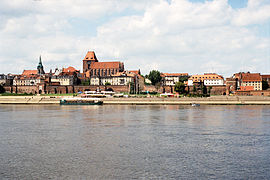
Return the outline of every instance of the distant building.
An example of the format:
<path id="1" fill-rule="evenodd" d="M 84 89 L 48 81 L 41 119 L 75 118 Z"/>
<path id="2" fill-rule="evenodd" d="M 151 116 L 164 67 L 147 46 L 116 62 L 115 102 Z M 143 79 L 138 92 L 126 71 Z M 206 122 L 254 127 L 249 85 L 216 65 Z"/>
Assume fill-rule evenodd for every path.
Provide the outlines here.
<path id="1" fill-rule="evenodd" d="M 60 69 L 56 68 L 54 73 L 52 75 L 50 79 L 50 82 L 56 84 L 54 83 L 59 83 L 59 85 L 69 86 L 70 85 L 76 85 L 78 80 L 77 74 L 80 74 L 80 71 L 75 69 L 76 68 L 69 66 L 71 67 L 65 68 Z"/>
<path id="2" fill-rule="evenodd" d="M 142 80 L 140 74 L 132 73 L 134 72 L 125 71 L 123 72 L 119 72 L 113 75 L 109 76 L 102 76 L 104 77 L 96 76 L 92 76 L 90 79 L 90 85 L 101 86 L 107 85 L 118 86 L 133 86 L 135 93 L 141 91 L 143 88 L 144 84 L 144 80 Z"/>
<path id="3" fill-rule="evenodd" d="M 13 78 L 15 78 L 11 75 L 0 74 L 0 85 L 7 86 L 9 86 L 13 84 Z"/>
<path id="4" fill-rule="evenodd" d="M 118 61 L 108 62 L 99 62 L 94 52 L 95 51 L 88 51 L 84 59 L 83 60 L 83 71 L 84 77 L 88 77 L 96 76 L 103 77 L 113 75 L 119 72 L 123 72 L 124 70 L 124 65 L 123 63 Z"/>
<path id="5" fill-rule="evenodd" d="M 261 73 L 251 73 L 247 72 L 249 73 L 242 73 L 236 74 L 236 77 L 242 77 L 240 78 L 239 79 L 239 84 L 241 90 L 241 86 L 246 87 L 248 86 L 253 88 L 253 90 L 262 90 L 262 78 L 260 74 Z"/>
<path id="6" fill-rule="evenodd" d="M 224 78 L 222 76 L 215 73 L 206 73 L 202 75 L 192 75 L 188 80 L 188 86 L 193 86 L 194 83 L 196 82 L 196 83 L 200 82 L 204 84 L 206 86 L 223 86 L 224 84 Z"/>
<path id="7" fill-rule="evenodd" d="M 41 57 L 40 55 L 39 60 L 39 62 L 37 68 L 37 70 L 24 70 L 22 74 L 20 75 L 15 76 L 13 80 L 13 85 L 18 86 L 35 86 L 39 84 L 44 83 L 46 77 L 45 76 L 45 72 L 42 64 Z"/>
<path id="8" fill-rule="evenodd" d="M 175 83 L 179 82 L 182 77 L 188 77 L 188 73 L 161 73 L 162 81 L 163 83 L 162 84 L 166 86 L 174 86 L 175 84 Z"/>
<path id="9" fill-rule="evenodd" d="M 32 74 L 28 75 L 24 75 L 16 76 L 13 80 L 13 85 L 18 86 L 35 86 L 41 83 L 44 83 L 45 77 L 40 76 L 36 74 Z"/>
<path id="10" fill-rule="evenodd" d="M 260 73 L 254 73 L 246 72 L 248 73 L 240 72 L 239 73 L 235 73 L 232 77 L 226 79 L 226 88 L 227 94 L 234 93 L 242 91 L 258 91 L 262 90 L 262 79 L 263 79 Z"/>

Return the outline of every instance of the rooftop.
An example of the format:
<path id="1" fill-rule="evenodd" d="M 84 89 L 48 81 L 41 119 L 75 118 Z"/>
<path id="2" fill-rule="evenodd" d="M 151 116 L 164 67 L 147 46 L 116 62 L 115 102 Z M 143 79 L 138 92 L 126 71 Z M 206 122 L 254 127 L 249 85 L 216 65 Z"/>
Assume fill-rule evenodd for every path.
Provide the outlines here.
<path id="1" fill-rule="evenodd" d="M 246 82 L 251 81 L 262 81 L 262 77 L 261 77 L 260 73 L 243 73 L 242 76 L 242 81 Z"/>
<path id="2" fill-rule="evenodd" d="M 91 64 L 91 69 L 113 69 L 120 68 L 122 64 L 122 63 L 118 61 L 116 62 L 96 62 Z"/>
<path id="3" fill-rule="evenodd" d="M 94 51 L 88 51 L 84 59 L 82 60 L 92 60 L 96 62 L 98 62 L 98 59 L 97 59 Z"/>
<path id="4" fill-rule="evenodd" d="M 33 75 L 34 73 L 34 75 L 38 73 L 38 71 L 36 70 L 24 70 L 22 74 L 24 76 Z"/>

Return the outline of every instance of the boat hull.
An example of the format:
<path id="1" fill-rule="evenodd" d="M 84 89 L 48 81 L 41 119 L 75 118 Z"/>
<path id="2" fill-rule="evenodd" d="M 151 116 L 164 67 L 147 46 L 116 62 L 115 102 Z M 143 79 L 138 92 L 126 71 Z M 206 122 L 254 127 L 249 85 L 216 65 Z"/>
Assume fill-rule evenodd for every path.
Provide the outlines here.
<path id="1" fill-rule="evenodd" d="M 60 100 L 60 105 L 102 105 L 103 103 L 103 101 L 99 101 L 87 100 L 67 100 L 63 99 L 65 100 Z"/>

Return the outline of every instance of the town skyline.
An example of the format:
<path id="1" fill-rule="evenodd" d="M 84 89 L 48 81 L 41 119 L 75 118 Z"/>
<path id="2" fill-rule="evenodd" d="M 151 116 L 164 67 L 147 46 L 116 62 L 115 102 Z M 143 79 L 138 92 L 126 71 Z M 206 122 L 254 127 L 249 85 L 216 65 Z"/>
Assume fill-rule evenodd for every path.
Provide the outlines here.
<path id="1" fill-rule="evenodd" d="M 208 72 L 215 72 L 227 77 L 234 72 L 259 72 L 266 74 L 270 72 L 270 24 L 269 20 L 270 2 L 265 0 L 259 2 L 252 0 L 247 1 L 217 0 L 210 1 L 200 0 L 159 1 L 155 0 L 146 1 L 111 1 L 106 3 L 102 1 L 85 1 L 75 4 L 71 1 L 33 1 L 29 2 L 23 1 L 0 1 L 1 11 L 0 18 L 4 20 L 0 24 L 2 28 L 0 32 L 1 43 L 0 73 L 21 73 L 22 69 L 32 69 L 40 54 L 45 64 L 45 71 L 52 69 L 66 67 L 70 65 L 82 71 L 81 59 L 88 50 L 95 51 L 100 60 L 113 60 L 125 62 L 126 69 L 141 69 L 142 74 L 147 74 L 151 70 L 156 69 L 162 72 L 187 72 L 191 74 L 200 74 Z"/>
<path id="2" fill-rule="evenodd" d="M 17 73 L 10 72 L 8 73 L 1 73 L 0 71 L 0 74 L 4 74 L 8 75 L 9 74 L 14 75 L 18 75 L 22 74 L 26 71 L 35 71 L 38 66 L 40 65 L 40 61 L 42 60 L 44 71 L 44 73 L 50 73 L 51 71 L 54 72 L 58 70 L 72 68 L 72 69 L 80 71 L 81 73 L 85 73 L 84 72 L 83 68 L 78 68 L 71 64 L 64 65 L 61 67 L 56 66 L 55 68 L 48 69 L 44 63 L 41 55 L 40 55 L 36 62 L 36 66 L 34 63 L 32 66 L 27 69 L 21 69 L 21 71 Z M 185 73 L 183 74 L 188 74 L 188 76 L 196 75 L 211 74 L 218 74 L 224 77 L 224 78 L 231 77 L 235 74 L 238 73 L 255 73 L 266 74 L 268 73 L 256 72 L 248 71 L 230 72 L 232 73 L 227 76 L 224 76 L 223 74 L 216 72 L 206 72 L 198 73 L 198 72 L 193 74 L 189 72 L 184 72 L 180 71 L 176 72 L 165 72 L 161 71 L 158 69 L 150 69 L 149 72 L 144 73 L 146 74 L 141 73 L 141 75 L 147 75 L 152 71 L 158 71 L 162 74 L 172 74 L 176 73 L 180 74 Z M 104 63 L 109 62 L 109 63 L 113 62 L 117 63 L 121 61 L 115 60 L 111 61 L 97 58 L 99 60 L 103 61 Z M 140 70 L 141 72 L 141 69 L 130 68 L 130 69 L 125 68 L 125 71 L 129 71 Z M 87 54 L 90 52 L 93 52 L 95 55 L 95 51 L 91 51 L 87 51 L 86 55 Z M 86 58 L 82 58 L 83 61 Z M 120 63 L 125 63 L 124 61 Z M 82 64 L 81 66 L 83 67 L 84 65 Z"/>

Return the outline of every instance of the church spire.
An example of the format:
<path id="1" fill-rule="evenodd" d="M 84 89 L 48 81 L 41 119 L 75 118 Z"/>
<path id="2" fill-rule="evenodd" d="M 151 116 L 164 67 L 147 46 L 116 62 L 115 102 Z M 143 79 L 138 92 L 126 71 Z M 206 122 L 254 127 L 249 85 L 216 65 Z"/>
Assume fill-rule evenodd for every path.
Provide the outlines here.
<path id="1" fill-rule="evenodd" d="M 41 54 L 39 58 L 39 63 L 37 67 L 38 73 L 39 74 L 45 74 L 45 71 L 44 71 L 41 59 Z"/>

